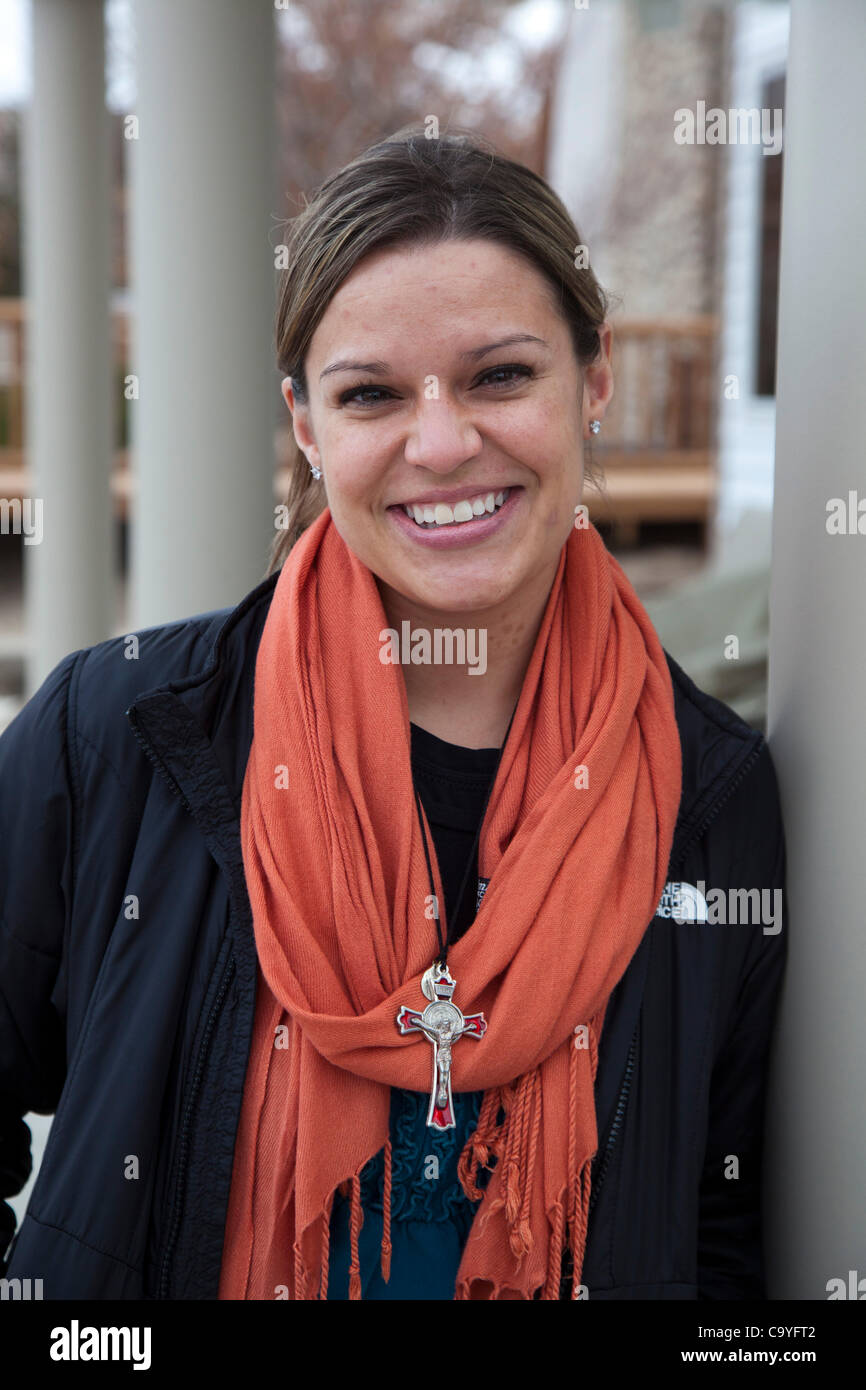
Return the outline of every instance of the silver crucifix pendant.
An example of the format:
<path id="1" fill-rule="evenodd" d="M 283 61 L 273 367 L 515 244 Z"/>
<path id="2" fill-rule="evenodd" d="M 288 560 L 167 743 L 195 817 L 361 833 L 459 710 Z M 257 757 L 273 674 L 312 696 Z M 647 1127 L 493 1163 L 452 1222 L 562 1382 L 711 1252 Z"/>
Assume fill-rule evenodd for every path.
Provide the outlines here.
<path id="1" fill-rule="evenodd" d="M 401 1034 L 422 1032 L 432 1044 L 433 1058 L 433 1075 L 427 1126 L 439 1130 L 446 1130 L 455 1127 L 451 1082 L 451 1047 L 463 1035 L 480 1039 L 485 1035 L 487 1024 L 482 1013 L 464 1016 L 452 1001 L 456 983 L 447 968 L 437 962 L 426 971 L 421 982 L 422 992 L 430 1002 L 422 1013 L 403 1005 L 395 1018 Z"/>

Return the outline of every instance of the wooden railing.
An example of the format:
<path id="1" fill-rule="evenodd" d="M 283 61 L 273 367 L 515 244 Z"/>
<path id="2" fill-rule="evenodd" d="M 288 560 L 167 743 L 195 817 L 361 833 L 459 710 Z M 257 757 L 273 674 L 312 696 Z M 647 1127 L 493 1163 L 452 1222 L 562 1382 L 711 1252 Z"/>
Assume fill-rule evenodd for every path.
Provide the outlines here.
<path id="1" fill-rule="evenodd" d="M 640 521 L 710 521 L 716 497 L 716 426 L 718 391 L 715 361 L 719 322 L 712 315 L 671 320 L 613 320 L 612 363 L 616 388 L 599 434 L 592 439 L 592 451 L 604 474 L 601 492 L 588 486 L 584 495 L 593 521 L 612 523 L 620 543 L 633 540 Z M 26 300 L 0 298 L 0 497 L 24 497 L 28 492 L 24 413 L 24 343 Z M 117 515 L 127 515 L 132 488 L 128 461 L 128 408 L 123 396 L 123 380 L 128 358 L 128 314 L 124 308 L 112 310 L 116 393 L 115 453 L 111 484 Z M 276 495 L 281 495 L 292 439 L 288 413 L 277 435 Z"/>
<path id="2" fill-rule="evenodd" d="M 604 475 L 601 493 L 588 486 L 584 497 L 593 520 L 613 523 L 619 542 L 632 540 L 641 521 L 695 521 L 707 525 L 712 515 L 717 493 L 716 442 L 718 388 L 716 362 L 718 319 L 710 315 L 677 319 L 613 320 L 612 363 L 615 390 L 592 449 Z"/>

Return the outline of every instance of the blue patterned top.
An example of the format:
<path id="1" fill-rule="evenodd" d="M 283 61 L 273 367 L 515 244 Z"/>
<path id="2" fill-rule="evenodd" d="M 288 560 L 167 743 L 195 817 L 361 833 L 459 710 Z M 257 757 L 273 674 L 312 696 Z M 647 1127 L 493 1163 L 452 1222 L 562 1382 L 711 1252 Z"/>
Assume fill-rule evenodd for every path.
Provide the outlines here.
<path id="1" fill-rule="evenodd" d="M 391 1230 L 392 1250 L 390 1278 L 387 1285 L 381 1276 L 381 1247 L 383 1218 L 384 1149 L 367 1163 L 361 1173 L 361 1198 L 364 1217 L 359 1240 L 362 1299 L 452 1300 L 461 1256 L 478 1204 L 466 1198 L 456 1172 L 460 1154 L 476 1125 L 483 1092 L 454 1093 L 455 1130 L 436 1131 L 426 1126 L 429 1095 L 392 1088 L 390 1128 L 392 1148 Z M 336 1194 L 332 1216 L 328 1299 L 348 1299 L 350 1198 Z M 483 1186 L 488 1174 L 479 1173 L 479 1186 Z"/>

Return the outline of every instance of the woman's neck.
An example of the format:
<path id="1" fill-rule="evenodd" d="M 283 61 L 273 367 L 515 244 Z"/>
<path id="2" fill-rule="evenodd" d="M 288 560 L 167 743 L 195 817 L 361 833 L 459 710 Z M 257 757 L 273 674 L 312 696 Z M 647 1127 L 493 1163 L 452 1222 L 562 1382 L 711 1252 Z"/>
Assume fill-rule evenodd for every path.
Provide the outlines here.
<path id="1" fill-rule="evenodd" d="M 419 606 L 382 583 L 378 584 L 390 628 L 397 638 L 411 722 L 443 740 L 470 748 L 501 747 L 517 702 L 556 570 L 536 585 L 526 586 L 519 597 L 510 598 L 507 604 L 474 612 L 436 612 Z M 413 650 L 417 661 L 407 659 Z"/>

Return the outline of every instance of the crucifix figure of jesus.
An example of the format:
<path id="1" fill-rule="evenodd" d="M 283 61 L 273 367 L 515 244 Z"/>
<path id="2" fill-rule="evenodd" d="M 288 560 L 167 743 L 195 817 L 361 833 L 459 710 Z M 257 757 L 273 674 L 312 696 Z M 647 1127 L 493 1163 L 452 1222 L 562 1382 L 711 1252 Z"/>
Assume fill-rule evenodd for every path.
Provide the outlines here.
<path id="1" fill-rule="evenodd" d="M 422 979 L 422 990 L 431 1003 L 421 1012 L 402 1005 L 395 1020 L 402 1034 L 420 1032 L 431 1042 L 433 1055 L 433 1074 L 427 1126 L 443 1131 L 455 1127 L 451 1082 L 452 1046 L 463 1035 L 480 1039 L 485 1035 L 487 1024 L 483 1014 L 464 1016 L 451 999 L 456 985 L 448 970 L 437 963 L 427 971 Z"/>

